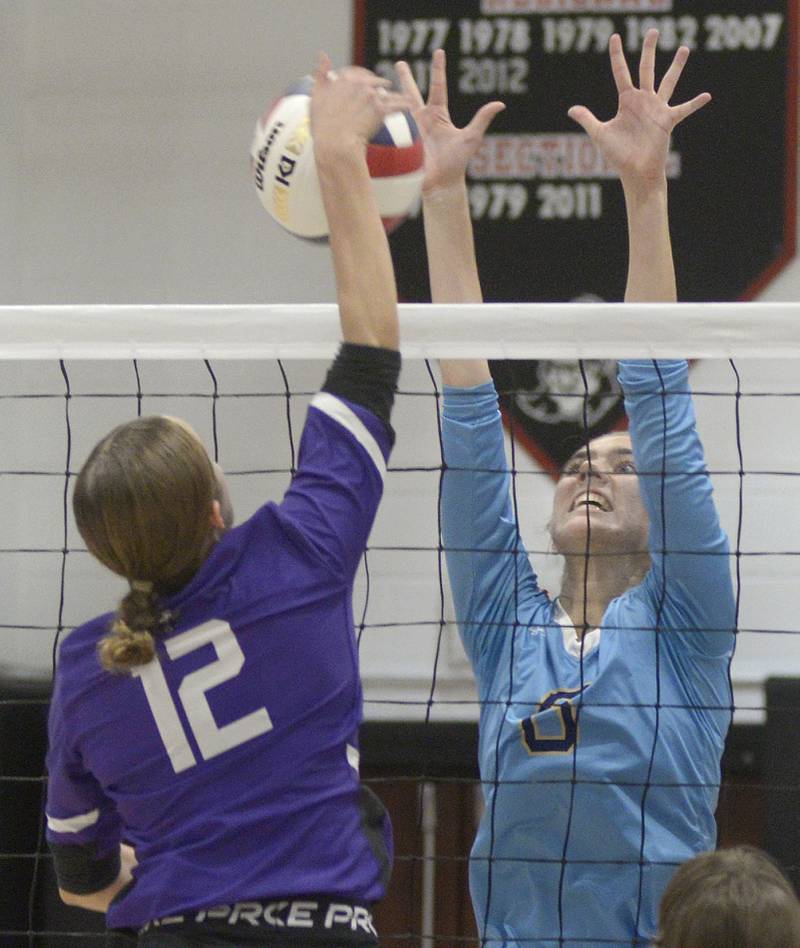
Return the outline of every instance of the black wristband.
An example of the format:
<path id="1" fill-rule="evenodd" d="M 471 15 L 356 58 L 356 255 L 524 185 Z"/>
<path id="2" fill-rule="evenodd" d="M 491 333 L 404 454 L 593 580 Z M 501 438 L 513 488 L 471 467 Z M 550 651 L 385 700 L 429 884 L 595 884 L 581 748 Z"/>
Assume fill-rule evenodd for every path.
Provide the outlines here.
<path id="1" fill-rule="evenodd" d="M 343 343 L 328 373 L 322 390 L 331 394 L 365 407 L 384 423 L 394 442 L 394 433 L 390 423 L 390 418 L 401 365 L 400 353 L 394 350 L 351 343 Z"/>
<path id="2" fill-rule="evenodd" d="M 94 844 L 85 845 L 50 843 L 49 847 L 53 856 L 54 866 L 59 887 L 64 890 L 76 895 L 90 895 L 106 888 L 118 878 L 121 864 L 119 849 L 103 857 L 97 858 Z"/>

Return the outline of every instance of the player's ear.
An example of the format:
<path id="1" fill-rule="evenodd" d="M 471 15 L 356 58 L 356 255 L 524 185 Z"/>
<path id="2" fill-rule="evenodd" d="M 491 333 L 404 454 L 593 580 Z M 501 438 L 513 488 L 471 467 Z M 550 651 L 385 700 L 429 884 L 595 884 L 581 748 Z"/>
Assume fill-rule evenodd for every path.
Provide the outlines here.
<path id="1" fill-rule="evenodd" d="M 210 522 L 213 528 L 221 531 L 225 530 L 226 526 L 222 515 L 220 502 L 216 499 L 212 501 L 210 518 Z"/>

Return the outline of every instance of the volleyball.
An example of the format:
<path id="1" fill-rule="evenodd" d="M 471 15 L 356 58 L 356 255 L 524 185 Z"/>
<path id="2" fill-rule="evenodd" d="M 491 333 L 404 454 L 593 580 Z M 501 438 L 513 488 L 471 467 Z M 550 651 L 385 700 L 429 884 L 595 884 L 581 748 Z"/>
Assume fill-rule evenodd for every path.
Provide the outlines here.
<path id="1" fill-rule="evenodd" d="M 294 235 L 310 239 L 321 239 L 328 236 L 328 226 L 317 176 L 311 132 L 309 107 L 313 78 L 307 75 L 288 89 L 257 122 L 251 149 L 251 166 L 254 182 L 262 205 L 279 224 Z M 407 111 L 389 114 L 367 147 L 367 162 L 385 231 L 390 232 L 402 223 L 419 199 L 423 177 L 423 145 L 415 122 Z"/>

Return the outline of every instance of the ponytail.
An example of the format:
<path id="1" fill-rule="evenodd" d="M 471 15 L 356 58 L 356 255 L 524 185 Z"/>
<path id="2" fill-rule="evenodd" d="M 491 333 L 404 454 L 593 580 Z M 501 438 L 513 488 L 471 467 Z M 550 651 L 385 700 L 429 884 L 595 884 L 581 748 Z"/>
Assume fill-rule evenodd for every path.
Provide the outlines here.
<path id="1" fill-rule="evenodd" d="M 98 661 L 109 671 L 123 673 L 154 660 L 155 638 L 170 631 L 175 617 L 162 609 L 162 599 L 181 590 L 200 569 L 218 538 L 213 523 L 214 502 L 221 490 L 214 467 L 197 435 L 184 422 L 161 416 L 138 418 L 114 429 L 95 446 L 76 479 L 73 502 L 76 523 L 89 552 L 116 574 L 130 581 L 131 589 L 119 604 L 115 620 L 98 647 Z"/>
<path id="2" fill-rule="evenodd" d="M 155 637 L 165 633 L 171 628 L 173 617 L 171 613 L 160 608 L 158 598 L 151 583 L 133 580 L 130 591 L 120 602 L 117 615 L 108 634 L 99 642 L 98 649 L 100 662 L 106 670 L 115 673 L 126 673 L 135 667 L 147 664 L 155 658 Z"/>

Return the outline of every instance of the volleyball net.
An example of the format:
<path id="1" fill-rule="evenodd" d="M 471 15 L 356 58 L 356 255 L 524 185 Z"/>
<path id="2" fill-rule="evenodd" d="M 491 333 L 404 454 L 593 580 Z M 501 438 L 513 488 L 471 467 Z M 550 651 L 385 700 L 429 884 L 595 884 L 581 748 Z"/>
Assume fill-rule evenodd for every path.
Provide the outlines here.
<path id="1" fill-rule="evenodd" d="M 773 678 L 800 677 L 800 621 L 797 617 L 796 569 L 800 558 L 800 304 L 583 304 L 402 305 L 401 313 L 404 365 L 393 420 L 398 440 L 390 462 L 383 501 L 356 584 L 354 605 L 367 719 L 419 727 L 477 719 L 480 708 L 467 659 L 458 640 L 443 553 L 440 492 L 444 468 L 440 420 L 442 388 L 436 362 L 440 357 L 546 362 L 565 370 L 539 375 L 539 388 L 511 386 L 504 396 L 508 458 L 520 531 L 544 587 L 557 590 L 561 566 L 546 535 L 554 482 L 525 429 L 525 411 L 542 398 L 587 428 L 589 401 L 619 400 L 619 389 L 591 390 L 587 366 L 622 358 L 692 359 L 691 382 L 698 424 L 723 526 L 730 538 L 738 617 L 737 653 L 732 666 L 734 722 L 761 727 L 766 717 L 765 683 Z M 118 601 L 124 586 L 90 558 L 73 523 L 70 500 L 74 478 L 94 444 L 113 427 L 138 415 L 169 414 L 185 418 L 198 432 L 228 478 L 238 523 L 269 499 L 280 499 L 293 473 L 305 412 L 341 339 L 335 306 L 248 306 L 88 306 L 0 307 L 0 482 L 5 510 L 0 559 L 4 607 L 0 622 L 0 705 L 4 764 L 0 770 L 0 798 L 9 817 L 0 828 L 0 892 L 0 935 L 10 946 L 65 945 L 101 938 L 102 923 L 75 931 L 75 911 L 55 908 L 51 869 L 42 843 L 41 802 L 45 780 L 37 740 L 18 742 L 24 728 L 41 729 L 57 639 Z M 415 789 L 414 834 L 398 848 L 398 866 L 409 868 L 407 927 L 383 935 L 434 943 L 464 936 L 442 934 L 435 876 L 468 856 L 437 848 L 435 795 L 446 777 L 416 773 L 407 780 Z M 779 788 L 798 803 L 796 787 Z"/>

